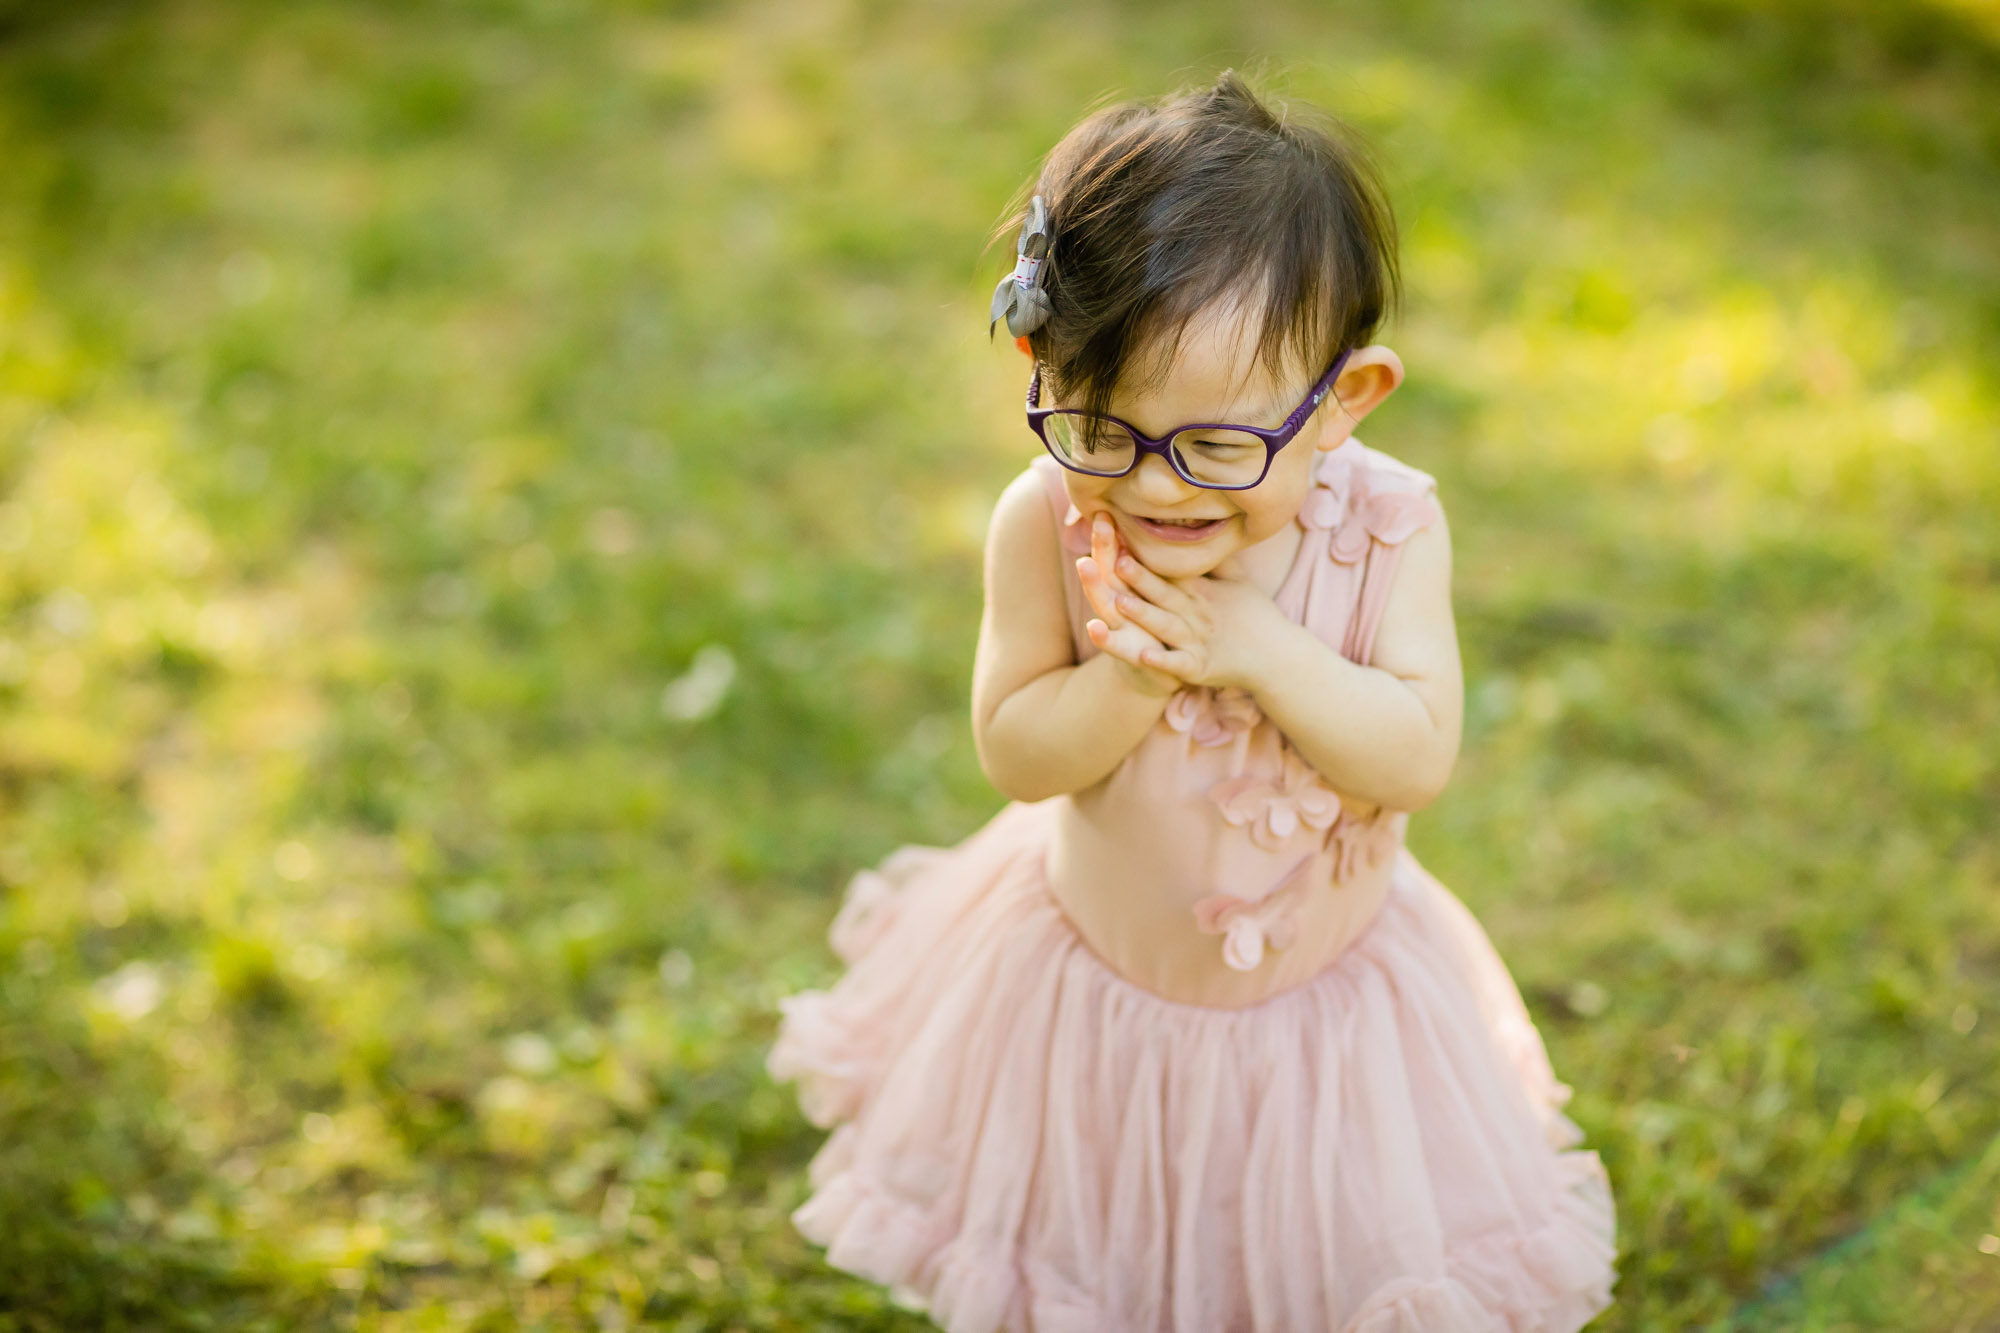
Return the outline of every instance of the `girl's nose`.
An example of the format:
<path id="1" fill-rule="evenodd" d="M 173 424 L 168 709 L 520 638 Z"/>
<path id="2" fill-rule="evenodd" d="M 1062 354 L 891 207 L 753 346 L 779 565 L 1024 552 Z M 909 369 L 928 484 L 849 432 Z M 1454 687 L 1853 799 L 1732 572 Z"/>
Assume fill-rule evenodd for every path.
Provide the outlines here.
<path id="1" fill-rule="evenodd" d="M 1142 458 L 1132 474 L 1132 488 L 1138 497 L 1150 503 L 1165 506 L 1179 503 L 1192 497 L 1200 488 L 1194 487 L 1179 476 L 1165 457 L 1159 454 L 1147 454 Z"/>

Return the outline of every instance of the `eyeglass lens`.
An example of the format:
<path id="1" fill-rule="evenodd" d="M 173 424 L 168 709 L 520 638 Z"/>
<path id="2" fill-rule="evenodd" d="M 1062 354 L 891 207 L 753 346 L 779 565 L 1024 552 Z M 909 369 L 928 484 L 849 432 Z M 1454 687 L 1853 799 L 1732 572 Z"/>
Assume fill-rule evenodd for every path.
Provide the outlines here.
<path id="1" fill-rule="evenodd" d="M 1180 471 L 1200 484 L 1231 487 L 1258 483 L 1267 465 L 1268 450 L 1264 440 L 1247 432 L 1222 429 L 1203 429 L 1178 432 L 1169 442 Z M 1138 448 L 1130 433 L 1116 424 L 1080 414 L 1054 412 L 1043 422 L 1046 435 L 1068 464 L 1080 470 L 1105 475 L 1120 475 L 1131 467 Z"/>

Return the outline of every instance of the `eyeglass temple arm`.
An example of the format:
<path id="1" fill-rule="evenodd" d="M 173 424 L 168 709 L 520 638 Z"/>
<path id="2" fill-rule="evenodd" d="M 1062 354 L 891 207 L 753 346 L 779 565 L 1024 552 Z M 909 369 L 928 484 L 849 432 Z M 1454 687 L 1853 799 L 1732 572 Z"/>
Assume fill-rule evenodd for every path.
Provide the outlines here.
<path id="1" fill-rule="evenodd" d="M 1295 420 L 1289 419 L 1281 429 L 1295 429 L 1303 426 L 1304 422 L 1332 392 L 1340 371 L 1354 350 L 1350 348 L 1343 351 L 1325 373 L 1307 401 L 1298 408 L 1293 415 Z"/>

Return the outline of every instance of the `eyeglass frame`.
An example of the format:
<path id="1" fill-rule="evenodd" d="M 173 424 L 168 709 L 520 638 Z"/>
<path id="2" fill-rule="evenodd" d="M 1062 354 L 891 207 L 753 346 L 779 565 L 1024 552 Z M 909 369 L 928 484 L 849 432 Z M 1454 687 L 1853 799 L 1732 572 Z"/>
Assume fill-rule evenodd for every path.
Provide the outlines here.
<path id="1" fill-rule="evenodd" d="M 1122 419 L 1108 414 L 1090 413 L 1079 409 L 1045 408 L 1038 407 L 1041 366 L 1036 362 L 1026 394 L 1027 423 L 1057 463 L 1080 475 L 1109 480 L 1129 475 L 1149 453 L 1162 455 L 1177 477 L 1201 489 L 1236 491 L 1252 489 L 1265 479 L 1278 451 L 1292 441 L 1331 391 L 1335 380 L 1354 349 L 1343 350 L 1291 414 L 1275 430 L 1230 423 L 1191 423 L 1178 426 L 1161 437 L 1150 437 Z M 1226 486 L 1200 482 L 1183 471 L 1171 447 L 1171 441 L 1182 433 L 1203 430 L 1239 431 L 1258 437 L 1266 446 L 1266 462 L 1256 481 L 1242 485 Z M 1045 422 L 1058 413 L 1110 422 L 1125 430 L 1137 445 L 1131 462 L 1119 473 L 1091 472 L 1068 463 L 1046 433 Z"/>

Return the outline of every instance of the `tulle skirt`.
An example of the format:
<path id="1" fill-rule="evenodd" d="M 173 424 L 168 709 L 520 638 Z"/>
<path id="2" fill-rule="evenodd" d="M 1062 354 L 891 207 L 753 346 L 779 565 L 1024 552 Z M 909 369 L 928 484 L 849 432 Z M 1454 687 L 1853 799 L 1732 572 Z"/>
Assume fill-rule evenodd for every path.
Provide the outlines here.
<path id="1" fill-rule="evenodd" d="M 907 845 L 853 880 L 831 936 L 849 970 L 832 989 L 788 996 L 768 1067 L 776 1078 L 797 1080 L 806 1116 L 833 1131 L 809 1168 L 813 1192 L 792 1220 L 835 1266 L 893 1288 L 950 1333 L 1308 1333 L 1573 1333 L 1612 1302 L 1616 1211 L 1602 1163 L 1561 1108 L 1568 1100 L 1510 977 L 1475 918 L 1405 851 L 1380 914 L 1349 949 L 1311 981 L 1247 1009 L 1179 1005 L 1128 983 L 1087 949 L 1050 894 L 1043 869 L 1051 805 L 1014 803 L 955 849 Z"/>

